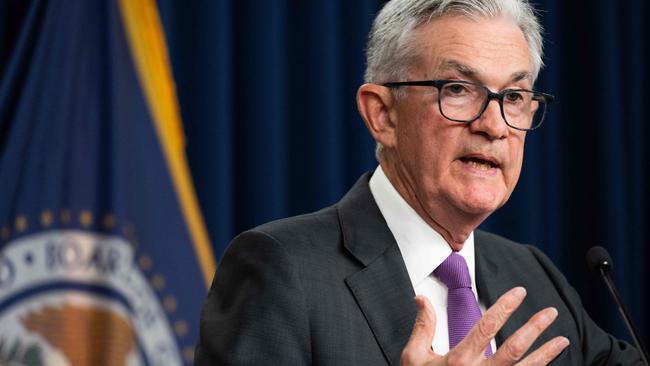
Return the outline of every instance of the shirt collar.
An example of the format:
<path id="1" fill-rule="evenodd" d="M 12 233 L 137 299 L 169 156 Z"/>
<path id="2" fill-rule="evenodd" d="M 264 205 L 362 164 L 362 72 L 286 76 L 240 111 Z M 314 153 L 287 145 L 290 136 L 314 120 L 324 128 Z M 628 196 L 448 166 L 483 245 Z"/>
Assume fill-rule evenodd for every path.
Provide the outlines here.
<path id="1" fill-rule="evenodd" d="M 452 250 L 443 237 L 423 220 L 417 213 L 400 195 L 388 179 L 380 166 L 378 166 L 371 178 L 369 184 L 371 192 L 384 218 L 398 245 L 404 260 L 411 281 L 414 288 L 427 277 L 451 254 Z M 466 260 L 472 281 L 472 286 L 476 289 L 474 271 L 474 235 L 472 231 L 459 252 Z"/>

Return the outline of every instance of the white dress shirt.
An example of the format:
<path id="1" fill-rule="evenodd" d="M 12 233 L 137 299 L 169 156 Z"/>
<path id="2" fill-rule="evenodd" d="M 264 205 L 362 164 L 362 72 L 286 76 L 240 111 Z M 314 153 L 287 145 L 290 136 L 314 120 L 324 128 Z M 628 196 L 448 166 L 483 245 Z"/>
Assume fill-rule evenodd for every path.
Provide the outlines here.
<path id="1" fill-rule="evenodd" d="M 436 328 L 432 346 L 434 352 L 441 355 L 446 354 L 449 350 L 447 315 L 447 286 L 433 275 L 433 271 L 451 254 L 452 250 L 443 237 L 426 223 L 406 201 L 399 194 L 388 179 L 379 165 L 370 180 L 369 184 L 371 192 L 397 243 L 404 260 L 412 285 L 416 294 L 426 296 L 430 301 L 436 313 Z M 463 247 L 458 253 L 463 256 L 467 263 L 471 279 L 474 296 L 478 298 L 476 290 L 475 273 L 474 236 L 472 232 L 464 243 Z M 495 340 L 491 341 L 492 350 L 496 350 Z M 485 311 L 484 305 L 479 302 L 481 312 Z"/>

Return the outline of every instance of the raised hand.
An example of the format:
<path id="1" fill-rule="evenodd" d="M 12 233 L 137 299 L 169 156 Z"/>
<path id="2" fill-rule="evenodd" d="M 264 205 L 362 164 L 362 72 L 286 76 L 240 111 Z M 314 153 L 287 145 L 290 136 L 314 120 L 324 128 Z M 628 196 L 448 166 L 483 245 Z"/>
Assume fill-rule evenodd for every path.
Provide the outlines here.
<path id="1" fill-rule="evenodd" d="M 491 358 L 485 358 L 484 353 L 490 341 L 494 337 L 514 311 L 519 307 L 526 295 L 525 289 L 521 287 L 516 287 L 505 293 L 487 310 L 465 338 L 453 349 L 443 356 L 436 354 L 432 351 L 431 346 L 435 330 L 435 314 L 431 305 L 425 297 L 421 296 L 416 297 L 416 303 L 418 310 L 414 327 L 410 338 L 401 355 L 401 366 L 425 365 L 429 366 L 446 365 L 511 365 L 515 364 L 528 366 L 548 364 L 568 346 L 569 342 L 567 338 L 560 336 L 549 341 L 520 361 L 521 357 L 525 354 L 535 340 L 557 317 L 557 310 L 553 308 L 546 308 L 537 313 L 501 345 Z"/>

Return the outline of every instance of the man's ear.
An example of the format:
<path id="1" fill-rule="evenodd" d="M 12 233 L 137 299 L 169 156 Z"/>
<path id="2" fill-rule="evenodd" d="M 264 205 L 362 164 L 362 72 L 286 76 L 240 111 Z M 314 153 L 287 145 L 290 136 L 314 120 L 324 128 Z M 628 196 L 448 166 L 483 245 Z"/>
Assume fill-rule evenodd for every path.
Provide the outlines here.
<path id="1" fill-rule="evenodd" d="M 395 99 L 389 89 L 377 84 L 366 83 L 360 86 L 357 92 L 357 104 L 359 112 L 374 139 L 386 147 L 393 147 L 396 141 L 395 122 L 395 112 L 393 108 Z"/>

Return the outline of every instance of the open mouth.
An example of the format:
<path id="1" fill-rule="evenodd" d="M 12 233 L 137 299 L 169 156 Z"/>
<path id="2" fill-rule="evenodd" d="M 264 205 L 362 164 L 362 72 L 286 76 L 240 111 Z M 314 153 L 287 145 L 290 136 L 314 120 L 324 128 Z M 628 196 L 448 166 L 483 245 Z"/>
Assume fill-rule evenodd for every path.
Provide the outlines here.
<path id="1" fill-rule="evenodd" d="M 463 157 L 459 160 L 473 168 L 478 170 L 487 171 L 491 169 L 499 168 L 499 166 L 496 162 L 482 158 L 476 157 Z"/>

